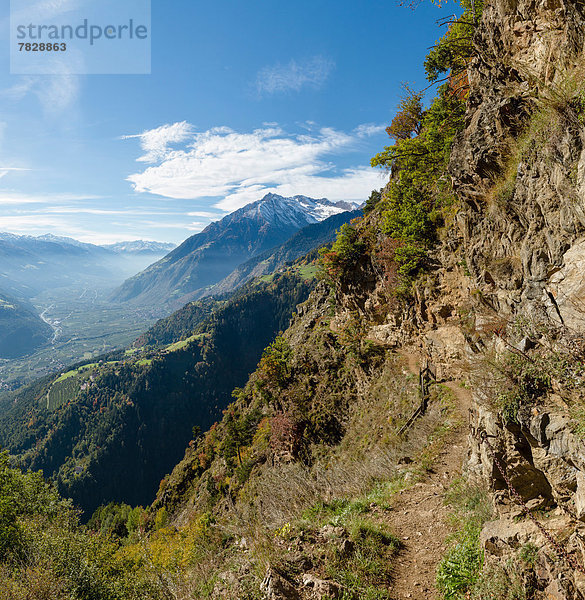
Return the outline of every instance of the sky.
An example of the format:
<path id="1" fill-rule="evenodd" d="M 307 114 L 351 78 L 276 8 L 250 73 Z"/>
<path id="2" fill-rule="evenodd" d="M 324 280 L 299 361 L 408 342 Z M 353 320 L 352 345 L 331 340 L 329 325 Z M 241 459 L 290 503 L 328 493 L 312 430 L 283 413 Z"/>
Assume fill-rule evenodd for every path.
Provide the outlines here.
<path id="1" fill-rule="evenodd" d="M 6 1 L 0 11 L 0 231 L 34 235 L 52 233 L 98 244 L 137 239 L 180 242 L 224 215 L 271 192 L 361 202 L 386 183 L 386 174 L 369 166 L 370 158 L 391 141 L 384 130 L 392 119 L 406 83 L 416 90 L 426 86 L 422 64 L 427 51 L 444 32 L 435 22 L 456 9 L 454 3 L 440 8 L 425 0 L 413 10 L 390 0 L 297 0 L 293 2 L 229 0 L 152 0 L 151 75 L 10 75 L 10 9 Z M 62 4 L 90 2 L 96 0 L 33 0 L 49 11 Z"/>

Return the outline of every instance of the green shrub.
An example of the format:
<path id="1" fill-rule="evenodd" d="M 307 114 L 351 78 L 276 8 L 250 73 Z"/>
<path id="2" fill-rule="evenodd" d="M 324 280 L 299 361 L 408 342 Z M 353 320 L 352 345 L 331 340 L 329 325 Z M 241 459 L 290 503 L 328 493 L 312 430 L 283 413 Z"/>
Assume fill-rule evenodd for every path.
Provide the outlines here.
<path id="1" fill-rule="evenodd" d="M 338 230 L 336 239 L 330 248 L 326 247 L 320 250 L 321 266 L 321 272 L 324 277 L 332 283 L 339 281 L 342 275 L 351 268 L 356 265 L 359 259 L 364 253 L 366 249 L 366 244 L 361 238 L 358 230 L 354 225 L 352 220 L 352 224 L 346 223 Z"/>
<path id="2" fill-rule="evenodd" d="M 478 536 L 470 532 L 469 536 L 450 548 L 440 563 L 437 572 L 437 587 L 446 600 L 455 600 L 463 597 L 464 593 L 477 581 L 483 564 L 483 551 L 479 548 Z"/>
<path id="3" fill-rule="evenodd" d="M 531 543 L 527 543 L 520 549 L 519 554 L 519 558 L 530 567 L 534 567 L 536 563 L 538 556 L 539 549 L 535 544 Z"/>
<path id="4" fill-rule="evenodd" d="M 532 404 L 548 393 L 552 388 L 552 376 L 554 369 L 548 357 L 537 356 L 533 358 L 514 352 L 510 352 L 499 362 L 497 368 L 504 375 L 504 379 L 500 381 L 500 389 L 496 396 L 495 404 L 506 422 L 517 422 L 519 409 L 524 405 Z"/>
<path id="5" fill-rule="evenodd" d="M 446 496 L 446 500 L 451 508 L 451 517 L 453 524 L 458 528 L 451 538 L 452 544 L 438 566 L 436 579 L 437 587 L 445 600 L 462 600 L 467 592 L 472 588 L 478 580 L 483 566 L 484 555 L 478 539 L 484 523 L 491 518 L 493 511 L 486 490 L 470 483 L 461 478 L 453 482 L 452 486 Z"/>

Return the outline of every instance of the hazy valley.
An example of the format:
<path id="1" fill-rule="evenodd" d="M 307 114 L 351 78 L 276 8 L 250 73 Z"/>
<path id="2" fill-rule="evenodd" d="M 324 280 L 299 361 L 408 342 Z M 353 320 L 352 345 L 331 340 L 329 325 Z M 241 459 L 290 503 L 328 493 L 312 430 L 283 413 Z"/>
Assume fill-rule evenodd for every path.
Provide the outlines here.
<path id="1" fill-rule="evenodd" d="M 107 299 L 113 288 L 129 276 L 152 263 L 173 248 L 172 244 L 136 243 L 124 246 L 104 247 L 80 243 L 73 239 L 53 236 L 32 237 L 0 234 L 0 288 L 17 302 L 28 307 L 28 318 L 19 334 L 22 342 L 18 347 L 2 336 L 10 334 L 7 329 L 0 330 L 0 386 L 9 389 L 61 368 L 74 361 L 94 356 L 129 343 L 163 313 L 143 310 L 123 310 L 110 304 Z M 39 331 L 36 338 L 26 335 L 26 330 Z M 10 318 L 14 326 L 14 318 L 11 314 Z"/>

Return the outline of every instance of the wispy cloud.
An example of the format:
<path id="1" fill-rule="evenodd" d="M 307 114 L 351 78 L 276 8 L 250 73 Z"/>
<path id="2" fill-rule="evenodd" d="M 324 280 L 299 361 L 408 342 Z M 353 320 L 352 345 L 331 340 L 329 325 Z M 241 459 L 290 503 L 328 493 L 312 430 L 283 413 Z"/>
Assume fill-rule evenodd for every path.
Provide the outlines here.
<path id="1" fill-rule="evenodd" d="M 49 230 L 59 229 L 63 222 L 57 217 L 43 216 L 36 214 L 20 214 L 18 215 L 0 215 L 0 231 L 14 231 L 22 233 L 35 233 L 33 232 L 43 233 Z"/>
<path id="2" fill-rule="evenodd" d="M 265 67 L 259 71 L 256 81 L 257 92 L 261 96 L 294 91 L 298 93 L 303 87 L 318 88 L 325 82 L 335 67 L 335 62 L 322 56 L 316 56 L 310 59 L 300 62 L 292 60 L 286 65 L 279 64 Z"/>
<path id="3" fill-rule="evenodd" d="M 24 172 L 29 171 L 31 170 L 26 168 L 6 167 L 0 166 L 0 178 L 2 178 L 10 173 L 15 172 Z"/>
<path id="4" fill-rule="evenodd" d="M 360 138 L 365 138 L 385 132 L 386 125 L 370 123 L 359 125 L 354 131 L 355 135 Z"/>
<path id="5" fill-rule="evenodd" d="M 312 134 L 291 135 L 275 125 L 245 133 L 237 132 L 225 127 L 211 129 L 201 133 L 187 133 L 193 129 L 186 123 L 179 123 L 125 138 L 139 137 L 144 154 L 138 161 L 155 163 L 144 170 L 127 177 L 137 192 L 148 192 L 170 198 L 180 199 L 217 198 L 215 207 L 224 210 L 234 210 L 270 191 L 287 195 L 304 193 L 337 200 L 364 200 L 372 189 L 381 185 L 380 174 L 367 165 L 337 170 L 328 158 L 334 154 L 348 151 L 357 146 L 365 135 L 378 130 L 369 125 L 348 134 L 331 128 L 323 128 Z M 169 148 L 167 141 L 171 137 L 175 141 L 180 136 L 183 148 Z M 171 131 L 181 132 L 175 137 L 166 134 Z"/>
<path id="6" fill-rule="evenodd" d="M 102 216 L 176 216 L 178 212 L 167 212 L 141 209 L 108 209 L 92 208 L 77 206 L 53 206 L 41 209 L 40 212 L 51 214 L 60 214 L 64 215 L 73 214 L 80 214 Z"/>
<path id="7" fill-rule="evenodd" d="M 214 212 L 200 211 L 196 211 L 194 212 L 189 212 L 188 211 L 187 216 L 194 217 L 214 219 L 218 219 L 224 216 L 224 213 Z"/>
<path id="8" fill-rule="evenodd" d="M 28 22 L 33 14 L 39 22 L 60 15 L 80 9 L 81 4 L 80 0 L 40 0 L 33 4 L 27 3 L 22 6 L 17 5 L 12 7 L 12 17 L 14 22 Z"/>
<path id="9" fill-rule="evenodd" d="M 187 223 L 182 221 L 174 222 L 166 222 L 162 223 L 159 221 L 152 221 L 147 220 L 139 222 L 141 226 L 156 229 L 172 229 L 185 230 L 197 233 L 203 230 L 209 223 L 203 222 L 195 222 Z"/>
<path id="10" fill-rule="evenodd" d="M 76 75 L 54 75 L 50 76 L 22 76 L 13 86 L 0 91 L 0 96 L 17 103 L 30 94 L 34 94 L 41 105 L 45 114 L 49 116 L 59 116 L 65 113 L 69 113 L 78 102 L 80 91 L 80 77 Z"/>
<path id="11" fill-rule="evenodd" d="M 123 139 L 139 138 L 142 148 L 146 153 L 137 160 L 142 162 L 153 163 L 166 155 L 169 149 L 170 144 L 183 142 L 193 135 L 193 126 L 185 121 L 166 125 L 135 135 L 122 136 Z"/>
<path id="12" fill-rule="evenodd" d="M 102 196 L 90 195 L 53 194 L 26 194 L 4 190 L 0 190 L 0 206 L 4 205 L 8 206 L 15 205 L 13 206 L 36 204 L 43 205 L 76 201 L 97 200 L 102 199 Z"/>

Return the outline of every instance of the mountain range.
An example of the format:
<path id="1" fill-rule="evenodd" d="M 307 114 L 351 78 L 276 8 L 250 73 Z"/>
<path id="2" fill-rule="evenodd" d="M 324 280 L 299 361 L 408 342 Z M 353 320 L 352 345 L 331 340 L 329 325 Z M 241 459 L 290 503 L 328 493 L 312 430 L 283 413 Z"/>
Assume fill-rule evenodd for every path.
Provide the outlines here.
<path id="1" fill-rule="evenodd" d="M 57 288 L 92 281 L 108 286 L 127 277 L 161 257 L 174 247 L 172 244 L 164 244 L 156 242 L 125 242 L 108 246 L 101 246 L 81 242 L 71 238 L 48 234 L 37 237 L 7 233 L 0 233 L 0 290 L 17 297 L 30 298 L 48 288 Z"/>
<path id="2" fill-rule="evenodd" d="M 203 292 L 200 297 L 216 296 L 227 293 L 239 287 L 254 278 L 264 276 L 308 254 L 313 250 L 331 242 L 335 239 L 337 230 L 344 224 L 363 215 L 359 209 L 332 215 L 321 222 L 306 226 L 297 232 L 283 244 L 275 248 L 265 251 L 235 268 L 229 275 Z"/>
<path id="3" fill-rule="evenodd" d="M 176 248 L 176 244 L 171 243 L 136 240 L 137 241 L 122 242 L 100 246 L 117 254 L 131 254 L 158 255 L 165 254 Z"/>
<path id="4" fill-rule="evenodd" d="M 301 195 L 287 198 L 274 194 L 267 194 L 262 199 L 250 204 L 211 224 L 200 233 L 194 235 L 162 259 L 128 280 L 112 294 L 111 299 L 116 302 L 131 302 L 137 304 L 158 304 L 166 302 L 177 308 L 186 302 L 202 296 L 207 288 L 221 281 L 237 267 L 248 260 L 284 243 L 301 228 L 318 223 L 329 217 L 357 208 L 346 202 L 332 203 L 326 199 L 314 199 Z"/>

